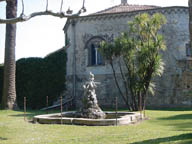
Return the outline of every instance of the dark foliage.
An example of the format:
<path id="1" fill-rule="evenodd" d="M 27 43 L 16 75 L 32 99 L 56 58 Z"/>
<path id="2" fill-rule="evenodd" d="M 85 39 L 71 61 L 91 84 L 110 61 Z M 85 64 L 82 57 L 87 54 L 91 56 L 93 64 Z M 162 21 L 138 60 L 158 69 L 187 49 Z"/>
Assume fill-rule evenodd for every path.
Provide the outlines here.
<path id="1" fill-rule="evenodd" d="M 17 61 L 16 64 L 16 81 L 17 101 L 20 108 L 23 108 L 23 102 L 25 96 L 27 100 L 27 108 L 36 109 L 38 109 L 46 106 L 46 97 L 49 96 L 49 105 L 53 103 L 57 98 L 65 89 L 66 58 L 66 54 L 64 50 L 63 49 L 50 55 L 44 58 L 23 58 Z M 2 74 L 1 70 L 2 68 L 0 66 L 0 91 L 2 91 Z"/>

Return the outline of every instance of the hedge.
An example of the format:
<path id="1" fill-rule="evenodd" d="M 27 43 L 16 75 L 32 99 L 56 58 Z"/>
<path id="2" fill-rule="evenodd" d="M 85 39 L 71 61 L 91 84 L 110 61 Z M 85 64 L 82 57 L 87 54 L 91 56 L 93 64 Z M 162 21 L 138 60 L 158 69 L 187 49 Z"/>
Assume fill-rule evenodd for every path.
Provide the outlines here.
<path id="1" fill-rule="evenodd" d="M 23 108 L 23 100 L 25 96 L 27 100 L 27 108 L 35 109 L 39 109 L 46 106 L 46 97 L 49 96 L 49 105 L 51 105 L 65 89 L 65 85 L 66 65 L 66 54 L 63 48 L 61 50 L 54 53 L 44 58 L 23 58 L 17 61 L 16 64 L 16 84 L 17 102 L 20 108 Z"/>

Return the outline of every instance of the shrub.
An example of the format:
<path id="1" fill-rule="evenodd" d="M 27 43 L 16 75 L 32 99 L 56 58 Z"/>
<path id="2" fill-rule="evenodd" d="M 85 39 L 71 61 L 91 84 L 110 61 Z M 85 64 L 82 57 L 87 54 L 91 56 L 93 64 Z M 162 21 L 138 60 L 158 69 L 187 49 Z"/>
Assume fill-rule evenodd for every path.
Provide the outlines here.
<path id="1" fill-rule="evenodd" d="M 60 94 L 62 92 L 65 90 L 65 85 L 66 55 L 65 51 L 63 49 L 50 55 L 44 58 L 23 58 L 17 61 L 16 66 L 16 82 L 17 100 L 19 107 L 23 108 L 23 100 L 25 96 L 27 100 L 27 106 L 28 108 L 37 109 L 44 107 L 46 104 L 46 96 L 49 96 L 49 104 L 52 104 L 57 98 Z"/>

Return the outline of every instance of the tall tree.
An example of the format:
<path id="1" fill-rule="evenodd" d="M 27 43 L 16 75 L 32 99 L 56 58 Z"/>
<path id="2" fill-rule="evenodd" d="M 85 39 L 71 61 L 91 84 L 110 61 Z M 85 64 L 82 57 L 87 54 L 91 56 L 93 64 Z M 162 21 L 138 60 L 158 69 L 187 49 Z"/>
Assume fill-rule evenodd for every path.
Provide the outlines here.
<path id="1" fill-rule="evenodd" d="M 73 14 L 72 13 L 71 11 L 66 14 L 62 11 L 63 5 L 63 0 L 61 0 L 61 4 L 60 11 L 56 13 L 48 10 L 48 0 L 47 1 L 46 6 L 46 10 L 44 11 L 39 12 L 35 12 L 29 15 L 28 16 L 24 15 L 24 1 L 22 0 L 22 12 L 18 18 L 17 15 L 17 0 L 0 0 L 0 2 L 5 1 L 6 1 L 6 19 L 1 19 L 0 17 L 0 24 L 6 24 L 6 31 L 5 50 L 4 69 L 4 81 L 3 94 L 1 106 L 2 109 L 15 109 L 17 108 L 16 95 L 15 76 L 15 71 L 16 67 L 15 62 L 15 54 L 16 34 L 16 23 L 18 22 L 22 22 L 27 21 L 37 16 L 48 15 L 61 18 L 71 18 L 80 16 L 81 13 L 86 12 L 86 10 L 84 6 L 85 2 L 85 0 L 83 0 L 83 4 L 81 8 L 77 13 Z"/>
<path id="2" fill-rule="evenodd" d="M 16 97 L 15 78 L 15 68 L 16 70 L 15 63 L 15 52 L 16 34 L 16 24 L 6 24 L 6 35 L 5 46 L 5 50 L 4 69 L 4 85 L 3 90 L 2 105 L 1 105 L 3 109 L 16 109 L 17 107 Z M 17 0 L 6 0 L 6 19 L 15 18 L 17 17 Z"/>
<path id="3" fill-rule="evenodd" d="M 134 20 L 129 23 L 129 28 L 128 32 L 123 33 L 121 36 L 117 37 L 113 43 L 109 43 L 103 42 L 100 50 L 106 60 L 108 60 L 112 68 L 116 84 L 121 96 L 130 110 L 138 110 L 144 109 L 145 105 L 146 97 L 147 93 L 149 90 L 152 92 L 153 85 L 151 80 L 157 75 L 161 75 L 163 71 L 163 63 L 161 58 L 160 51 L 165 49 L 165 45 L 164 43 L 163 36 L 158 33 L 162 25 L 166 23 L 166 18 L 162 15 L 157 13 L 152 16 L 145 14 L 137 15 Z M 123 83 L 123 90 L 120 86 L 119 81 L 119 74 L 121 78 Z M 119 62 L 114 69 L 114 61 Z M 119 71 L 117 69 L 119 65 Z"/>

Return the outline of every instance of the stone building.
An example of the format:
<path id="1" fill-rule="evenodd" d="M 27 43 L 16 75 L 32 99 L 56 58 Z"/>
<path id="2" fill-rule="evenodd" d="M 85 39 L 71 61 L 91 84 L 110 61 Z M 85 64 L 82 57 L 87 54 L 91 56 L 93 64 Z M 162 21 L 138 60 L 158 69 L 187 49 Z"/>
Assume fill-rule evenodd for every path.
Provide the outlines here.
<path id="1" fill-rule="evenodd" d="M 148 106 L 191 106 L 192 104 L 192 62 L 190 58 L 190 49 L 187 44 L 189 41 L 189 30 L 188 26 L 189 24 L 188 7 L 175 6 L 171 7 L 163 7 L 143 5 L 129 5 L 126 0 L 121 0 L 121 4 L 90 15 L 80 17 L 66 20 L 67 22 L 64 27 L 65 39 L 66 39 L 67 63 L 67 84 L 68 96 L 74 97 L 77 107 L 83 94 L 82 84 L 87 80 L 90 71 L 95 74 L 95 80 L 101 82 L 97 89 L 97 93 L 99 104 L 104 107 L 112 107 L 115 97 L 119 95 L 119 93 L 116 87 L 110 65 L 105 62 L 97 49 L 101 41 L 104 40 L 108 42 L 113 41 L 115 37 L 119 36 L 120 33 L 128 30 L 128 21 L 130 21 L 137 15 L 141 13 L 147 13 L 151 15 L 155 13 L 161 13 L 167 17 L 167 24 L 162 27 L 161 32 L 164 36 L 167 47 L 166 51 L 162 52 L 165 65 L 163 76 L 155 78 L 156 86 L 155 96 L 148 96 L 147 103 Z M 123 101 L 119 97 L 119 106 L 125 106 Z"/>

